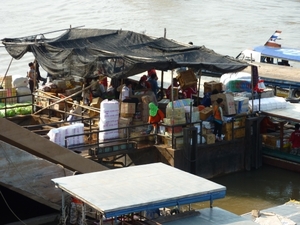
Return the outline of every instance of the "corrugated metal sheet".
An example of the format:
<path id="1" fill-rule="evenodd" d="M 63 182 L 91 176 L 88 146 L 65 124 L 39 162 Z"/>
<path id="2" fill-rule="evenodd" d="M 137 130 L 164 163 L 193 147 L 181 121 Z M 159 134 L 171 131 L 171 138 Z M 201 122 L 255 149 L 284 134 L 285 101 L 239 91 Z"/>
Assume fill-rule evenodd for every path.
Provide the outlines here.
<path id="1" fill-rule="evenodd" d="M 91 173 L 68 177 L 57 178 L 52 180 L 57 187 L 80 199 L 100 212 L 104 213 L 106 217 L 118 216 L 133 212 L 137 212 L 152 209 L 192 203 L 197 202 L 208 201 L 225 197 L 226 187 L 205 179 L 180 170 L 162 163 L 153 163 L 144 165 Z"/>

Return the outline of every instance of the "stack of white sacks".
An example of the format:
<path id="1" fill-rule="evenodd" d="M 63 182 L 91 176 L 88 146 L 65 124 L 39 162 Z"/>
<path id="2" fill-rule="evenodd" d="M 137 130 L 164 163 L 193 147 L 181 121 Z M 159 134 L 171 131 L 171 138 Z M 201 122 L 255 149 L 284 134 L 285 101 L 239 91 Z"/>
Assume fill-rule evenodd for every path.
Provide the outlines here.
<path id="1" fill-rule="evenodd" d="M 79 134 L 83 134 L 83 135 L 76 136 L 67 138 L 67 145 L 66 147 L 74 145 L 82 144 L 84 143 L 84 124 L 82 123 L 74 123 L 74 124 L 58 128 L 54 128 L 49 131 L 47 135 L 49 136 L 50 141 L 51 141 L 61 146 L 65 146 L 65 140 L 66 136 L 74 135 Z"/>
<path id="2" fill-rule="evenodd" d="M 104 132 L 99 132 L 99 140 L 105 140 L 117 138 L 119 137 L 119 133 L 117 127 L 118 129 L 119 113 L 119 102 L 115 100 L 108 100 L 106 99 L 101 102 L 100 111 L 100 113 L 99 130 Z M 115 129 L 117 130 L 107 131 L 103 131 L 109 129 Z"/>
<path id="3" fill-rule="evenodd" d="M 287 107 L 287 103 L 285 99 L 281 97 L 274 96 L 274 97 L 267 98 L 255 99 L 253 102 L 253 107 L 252 104 L 252 100 L 249 101 L 249 106 L 252 111 L 259 111 L 259 103 L 260 105 L 260 110 L 263 111 L 268 111 L 276 109 L 282 109 Z"/>
<path id="4" fill-rule="evenodd" d="M 19 78 L 15 78 L 12 83 L 14 88 L 16 88 L 16 90 L 17 96 L 21 96 L 21 97 L 18 97 L 17 99 L 18 103 L 32 102 L 31 92 L 28 86 L 29 82 L 27 77 L 17 77 Z M 20 95 L 29 95 L 27 96 L 23 96 Z"/>

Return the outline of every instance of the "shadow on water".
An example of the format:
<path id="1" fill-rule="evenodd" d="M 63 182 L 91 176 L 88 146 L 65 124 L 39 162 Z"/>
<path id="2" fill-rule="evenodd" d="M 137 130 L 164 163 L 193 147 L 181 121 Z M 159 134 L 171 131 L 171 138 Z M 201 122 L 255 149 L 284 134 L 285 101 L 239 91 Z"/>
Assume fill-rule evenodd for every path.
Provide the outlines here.
<path id="1" fill-rule="evenodd" d="M 232 174 L 212 179 L 211 180 L 219 184 L 226 186 L 227 189 L 225 198 L 213 202 L 213 206 L 219 207 L 239 215 L 249 212 L 254 209 L 261 210 L 283 204 L 291 200 L 300 200 L 300 183 L 299 174 L 294 172 L 289 171 L 274 167 L 263 165 L 264 166 L 256 170 L 239 172 Z M 209 203 L 201 203 L 194 206 L 196 208 L 205 208 L 209 206 Z"/>

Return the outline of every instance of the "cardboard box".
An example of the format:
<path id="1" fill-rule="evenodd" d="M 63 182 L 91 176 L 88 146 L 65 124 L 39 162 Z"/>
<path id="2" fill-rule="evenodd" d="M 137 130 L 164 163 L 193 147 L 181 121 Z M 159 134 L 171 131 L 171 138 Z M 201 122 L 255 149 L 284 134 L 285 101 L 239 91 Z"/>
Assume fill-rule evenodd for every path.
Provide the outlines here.
<path id="1" fill-rule="evenodd" d="M 93 98 L 91 104 L 90 102 L 90 106 L 96 108 L 100 109 L 100 103 L 102 102 L 102 98 L 98 97 L 97 98 Z"/>
<path id="2" fill-rule="evenodd" d="M 222 104 L 224 105 L 224 109 L 223 114 L 226 115 L 232 115 L 236 114 L 235 104 L 234 100 L 234 96 L 230 93 L 224 93 L 226 94 L 220 93 L 212 95 L 211 96 L 211 100 L 212 104 L 215 104 L 215 102 L 218 98 L 222 98 L 223 100 Z"/>
<path id="3" fill-rule="evenodd" d="M 243 128 L 245 127 L 245 123 L 246 119 L 245 117 L 240 117 L 242 118 L 239 118 L 235 121 L 233 122 L 223 123 L 223 132 L 230 131 L 231 131 L 233 127 L 233 129 L 239 128 Z"/>
<path id="4" fill-rule="evenodd" d="M 211 144 L 215 143 L 215 135 L 213 134 L 205 134 L 203 135 L 205 139 L 207 144 Z"/>
<path id="5" fill-rule="evenodd" d="M 196 85 L 197 85 L 197 79 L 194 72 L 191 70 L 188 70 L 180 72 L 178 76 L 176 77 L 179 82 L 181 88 L 184 89 L 188 87 L 190 87 Z"/>
<path id="6" fill-rule="evenodd" d="M 221 92 L 223 88 L 222 89 L 223 85 L 223 84 L 219 82 L 211 81 L 209 82 L 204 82 L 204 93 L 210 93 L 214 90 L 216 89 L 219 92 Z"/>
<path id="7" fill-rule="evenodd" d="M 245 128 L 239 128 L 237 129 L 236 129 L 233 131 L 234 139 L 239 138 L 245 137 Z M 224 132 L 225 138 L 224 136 L 224 140 L 232 140 L 232 130 Z"/>
<path id="8" fill-rule="evenodd" d="M 249 98 L 247 97 L 242 97 L 238 96 L 240 97 L 234 97 L 234 101 L 237 115 L 238 114 L 243 113 L 247 113 L 249 110 Z"/>
<path id="9" fill-rule="evenodd" d="M 120 113 L 123 114 L 135 114 L 135 112 L 136 108 L 135 110 L 136 105 L 135 103 L 131 103 L 121 102 L 121 108 Z"/>
<path id="10" fill-rule="evenodd" d="M 200 120 L 201 120 L 203 121 L 208 119 L 213 113 L 213 109 L 210 107 L 206 107 L 206 108 L 200 111 Z"/>
<path id="11" fill-rule="evenodd" d="M 181 118 L 185 117 L 185 109 L 183 108 L 174 108 L 174 110 L 172 110 L 172 108 L 167 107 L 166 110 L 166 117 L 168 118 L 172 118 L 173 115 L 173 118 Z"/>
<path id="12" fill-rule="evenodd" d="M 175 119 L 169 118 L 164 118 L 163 121 L 165 125 L 170 125 L 185 124 L 186 122 L 186 121 L 185 117 L 181 118 L 173 118 Z"/>

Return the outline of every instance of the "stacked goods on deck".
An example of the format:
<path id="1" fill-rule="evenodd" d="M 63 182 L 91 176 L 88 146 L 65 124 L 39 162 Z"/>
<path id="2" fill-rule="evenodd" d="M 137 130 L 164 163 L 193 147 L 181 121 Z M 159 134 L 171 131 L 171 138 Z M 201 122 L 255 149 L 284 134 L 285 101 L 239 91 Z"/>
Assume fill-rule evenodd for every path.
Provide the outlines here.
<path id="1" fill-rule="evenodd" d="M 84 124 L 82 123 L 76 123 L 74 124 L 73 124 L 57 128 L 53 128 L 49 131 L 47 135 L 49 136 L 50 141 L 51 141 L 61 146 L 65 146 L 68 147 L 74 145 L 83 144 L 84 142 Z M 71 136 L 72 135 L 77 135 L 79 136 L 68 137 L 65 143 L 65 139 L 67 136 Z M 78 134 L 83 134 L 81 135 Z"/>
<path id="2" fill-rule="evenodd" d="M 290 141 L 289 141 L 291 134 L 294 130 L 290 129 L 285 129 L 283 135 L 282 143 L 281 142 L 280 133 L 279 131 L 265 134 L 262 134 L 262 138 L 263 146 L 276 150 L 280 150 L 281 148 L 281 144 L 283 148 L 282 147 L 283 152 L 289 153 L 291 149 Z"/>
<path id="3" fill-rule="evenodd" d="M 61 79 L 53 80 L 53 82 L 49 83 L 48 83 L 40 89 L 43 92 L 39 92 L 37 96 L 36 97 L 36 104 L 42 107 L 46 107 L 50 105 L 58 100 L 57 97 L 61 97 L 64 98 L 82 90 L 82 86 L 83 82 L 81 81 L 75 81 L 74 78 L 64 78 L 66 79 Z M 63 101 L 51 107 L 53 109 L 60 110 L 64 110 L 66 106 Z M 66 110 L 68 111 L 68 107 Z M 69 100 L 72 101 L 72 99 Z"/>
<path id="4" fill-rule="evenodd" d="M 106 99 L 101 102 L 100 110 L 100 114 L 99 129 L 100 130 L 99 135 L 99 140 L 102 141 L 111 139 L 115 139 L 119 137 L 118 127 L 119 117 L 119 102 L 115 100 L 110 101 Z M 105 131 L 110 129 L 115 129 L 117 130 Z"/>
<path id="5" fill-rule="evenodd" d="M 28 79 L 26 78 L 17 78 L 13 80 L 12 81 L 12 76 L 8 76 L 4 77 L 0 77 L 0 83 L 2 83 L 2 85 L 3 89 L 0 89 L 0 108 L 4 108 L 0 110 L 0 117 L 12 117 L 18 115 L 26 115 L 31 114 L 32 110 L 32 106 L 27 104 L 21 104 L 24 103 L 31 103 L 32 101 L 32 96 L 30 91 L 28 87 L 27 88 L 28 83 Z M 22 97 L 19 95 L 29 95 L 27 96 L 22 96 Z M 6 106 L 6 110 L 4 109 Z"/>
<path id="6" fill-rule="evenodd" d="M 246 116 L 241 117 L 237 118 L 236 117 L 235 121 L 231 121 L 223 124 L 223 126 L 222 133 L 225 135 L 224 140 L 232 140 L 232 139 L 245 137 L 245 126 Z"/>
<path id="7" fill-rule="evenodd" d="M 6 98 L 6 102 L 5 103 L 5 99 L 1 99 L 0 102 L 8 104 L 14 104 L 18 102 L 17 95 L 17 91 L 16 86 L 13 86 L 12 76 L 8 76 L 4 77 L 0 77 L 0 85 L 2 82 L 2 87 L 4 88 L 0 90 L 0 98 Z M 32 101 L 31 97 L 29 101 Z M 28 85 L 28 80 L 27 83 Z M 27 81 L 27 78 L 26 79 Z"/>

